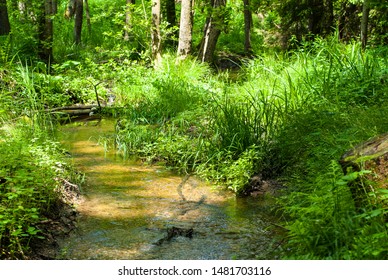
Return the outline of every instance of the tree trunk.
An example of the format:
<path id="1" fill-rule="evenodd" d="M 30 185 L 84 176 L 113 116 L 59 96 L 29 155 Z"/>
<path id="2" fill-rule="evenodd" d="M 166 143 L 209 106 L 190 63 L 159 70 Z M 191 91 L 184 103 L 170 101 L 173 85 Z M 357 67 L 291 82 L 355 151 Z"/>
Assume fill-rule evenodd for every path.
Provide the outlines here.
<path id="1" fill-rule="evenodd" d="M 53 40 L 53 23 L 51 15 L 53 14 L 52 10 L 53 6 L 52 0 L 47 0 L 41 4 L 40 8 L 39 19 L 39 30 L 38 34 L 39 38 L 39 46 L 38 55 L 46 64 L 50 64 L 53 60 L 52 46 Z"/>
<path id="2" fill-rule="evenodd" d="M 52 13 L 53 15 L 57 14 L 58 10 L 58 0 L 53 0 L 52 3 Z"/>
<path id="3" fill-rule="evenodd" d="M 152 15 L 151 36 L 152 58 L 153 62 L 154 60 L 155 65 L 158 65 L 161 61 L 161 35 L 160 31 L 161 17 L 161 4 L 160 0 L 152 0 Z"/>
<path id="4" fill-rule="evenodd" d="M 132 5 L 136 4 L 135 3 L 135 0 L 126 0 L 126 8 L 125 19 L 124 36 L 124 40 L 128 42 L 130 37 L 129 32 L 132 28 L 132 17 L 133 9 Z"/>
<path id="5" fill-rule="evenodd" d="M 185 59 L 190 53 L 191 55 L 192 41 L 193 16 L 193 11 L 192 7 L 193 3 L 193 0 L 182 0 L 181 9 L 180 25 L 179 32 L 178 52 L 177 54 L 179 59 Z"/>
<path id="6" fill-rule="evenodd" d="M 75 14 L 74 33 L 74 40 L 77 45 L 81 43 L 81 38 L 83 19 L 83 0 L 75 0 Z"/>
<path id="7" fill-rule="evenodd" d="M 252 19 L 252 12 L 250 6 L 250 1 L 248 0 L 243 0 L 244 4 L 244 27 L 245 33 L 244 50 L 246 54 L 250 54 L 252 53 L 251 38 L 251 32 L 253 20 Z"/>
<path id="8" fill-rule="evenodd" d="M 211 3 L 212 10 L 210 16 L 207 18 L 204 29 L 204 34 L 202 39 L 200 48 L 198 58 L 201 62 L 213 63 L 213 57 L 216 46 L 220 32 L 221 34 L 221 29 L 224 23 L 224 17 L 222 9 L 226 6 L 226 0 L 212 0 Z"/>
<path id="9" fill-rule="evenodd" d="M 88 0 L 84 0 L 85 8 L 86 18 L 87 22 L 87 26 L 89 34 L 90 35 L 92 31 L 91 22 L 90 12 L 89 7 Z"/>
<path id="10" fill-rule="evenodd" d="M 369 0 L 364 0 L 364 2 L 362 12 L 361 31 L 361 41 L 362 49 L 365 49 L 367 44 L 368 34 L 368 25 L 370 8 L 369 5 Z"/>
<path id="11" fill-rule="evenodd" d="M 322 1 L 318 0 L 310 0 L 310 11 L 308 29 L 309 33 L 313 34 L 314 35 L 321 35 L 322 31 L 322 18 L 324 14 L 323 3 Z"/>
<path id="12" fill-rule="evenodd" d="M 325 34 L 328 35 L 331 33 L 334 26 L 334 9 L 333 0 L 326 0 L 326 16 L 325 25 Z"/>
<path id="13" fill-rule="evenodd" d="M 6 0 L 0 0 L 0 36 L 3 35 L 7 35 L 9 34 L 11 30 L 9 20 Z"/>

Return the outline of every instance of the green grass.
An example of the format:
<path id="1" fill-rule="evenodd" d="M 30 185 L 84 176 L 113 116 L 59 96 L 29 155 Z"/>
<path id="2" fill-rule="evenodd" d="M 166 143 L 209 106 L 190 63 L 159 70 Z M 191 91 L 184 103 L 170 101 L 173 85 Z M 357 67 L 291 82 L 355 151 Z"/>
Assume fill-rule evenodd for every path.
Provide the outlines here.
<path id="1" fill-rule="evenodd" d="M 297 51 L 282 55 L 264 55 L 248 64 L 244 70 L 243 79 L 233 84 L 221 78 L 216 82 L 210 79 L 194 85 L 198 76 L 187 74 L 180 76 L 180 66 L 170 64 L 160 72 L 153 72 L 151 87 L 149 83 L 136 82 L 137 89 L 146 88 L 150 94 L 143 94 L 143 105 L 127 116 L 132 123 L 143 119 L 140 126 L 119 130 L 118 142 L 130 152 L 150 161 L 160 160 L 184 174 L 192 172 L 206 179 L 219 183 L 239 194 L 248 186 L 250 177 L 257 173 L 267 178 L 279 178 L 288 188 L 278 200 L 279 211 L 284 214 L 284 224 L 288 231 L 285 254 L 287 258 L 322 259 L 384 259 L 387 251 L 386 240 L 387 229 L 384 219 L 384 211 L 373 207 L 362 209 L 363 215 L 356 209 L 345 177 L 337 162 L 343 153 L 359 143 L 371 137 L 388 131 L 387 110 L 386 58 L 372 52 L 363 52 L 358 44 L 344 45 L 333 40 L 310 42 Z M 129 88 L 127 95 L 133 94 Z"/>
<path id="2" fill-rule="evenodd" d="M 50 87 L 39 78 L 40 73 L 20 65 L 16 68 L 6 68 L 2 73 L 5 83 L 2 84 L 2 93 L 0 101 L 0 233 L 0 259 L 22 259 L 29 258 L 31 251 L 31 243 L 38 239 L 45 239 L 44 235 L 39 227 L 39 222 L 54 217 L 63 198 L 60 191 L 61 185 L 61 179 L 72 180 L 76 177 L 70 163 L 66 160 L 62 149 L 54 136 L 56 124 L 44 110 L 45 106 L 56 101 L 46 98 L 53 93 L 45 91 Z"/>
<path id="3" fill-rule="evenodd" d="M 260 175 L 265 179 L 278 179 L 287 187 L 277 201 L 277 209 L 283 216 L 283 226 L 287 228 L 286 241 L 283 245 L 285 258 L 298 259 L 385 259 L 387 254 L 387 226 L 384 206 L 370 205 L 364 209 L 356 208 L 347 183 L 361 174 L 355 173 L 344 175 L 338 163 L 341 155 L 354 146 L 374 136 L 388 131 L 387 60 L 384 49 L 361 51 L 359 44 L 342 44 L 333 37 L 326 40 L 317 39 L 301 45 L 299 49 L 287 53 L 263 54 L 245 64 L 237 79 L 232 82 L 226 73 L 215 73 L 207 66 L 190 59 L 176 63 L 174 55 L 166 54 L 159 68 L 149 68 L 147 59 L 134 62 L 129 55 L 130 49 L 110 51 L 108 39 L 103 38 L 97 56 L 91 57 L 82 45 L 74 49 L 76 56 L 64 58 L 49 71 L 39 65 L 32 68 L 20 64 L 9 73 L 9 67 L 0 71 L 2 88 L 0 115 L 3 132 L 16 131 L 2 150 L 17 168 L 4 164 L 0 178 L 14 177 L 22 193 L 28 193 L 32 187 L 21 188 L 22 181 L 54 187 L 49 179 L 45 184 L 38 179 L 42 173 L 47 173 L 48 177 L 57 176 L 35 162 L 31 168 L 18 161 L 30 161 L 47 145 L 49 154 L 56 150 L 50 134 L 56 128 L 53 120 L 42 113 L 45 108 L 81 102 L 95 102 L 94 85 L 98 83 L 98 94 L 103 100 L 113 93 L 116 97 L 117 112 L 110 112 L 118 116 L 115 146 L 125 157 L 136 156 L 150 163 L 160 162 L 182 174 L 193 173 L 207 180 L 220 184 L 238 194 L 245 192 L 253 175 Z M 2 241 L 13 246 L 10 250 L 17 256 L 19 244 L 25 246 L 25 234 L 33 235 L 33 228 L 23 227 L 14 234 L 22 241 L 11 241 L 12 232 L 20 228 L 15 219 L 3 227 Z M 36 210 L 22 211 L 15 202 L 15 218 L 25 214 L 26 225 L 34 225 Z M 28 133 L 17 137 L 19 127 L 29 127 Z M 31 203 L 22 209 L 41 209 Z M 103 35 L 113 38 L 119 28 L 111 34 Z M 9 196 L 8 189 L 1 194 Z M 6 53 L 1 53 L 3 58 L 8 59 Z M 54 164 L 48 158 L 47 165 Z M 18 157 L 13 158 L 16 149 Z"/>

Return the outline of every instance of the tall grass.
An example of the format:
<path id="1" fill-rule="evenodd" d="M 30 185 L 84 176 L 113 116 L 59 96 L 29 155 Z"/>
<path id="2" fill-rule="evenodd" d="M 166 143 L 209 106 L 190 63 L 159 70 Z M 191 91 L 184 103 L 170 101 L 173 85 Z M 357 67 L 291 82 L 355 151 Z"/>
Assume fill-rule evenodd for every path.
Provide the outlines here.
<path id="1" fill-rule="evenodd" d="M 0 101 L 0 206 L 0 259 L 24 259 L 30 257 L 31 249 L 31 243 L 39 239 L 46 238 L 39 224 L 43 220 L 54 218 L 61 202 L 61 195 L 59 191 L 61 178 L 68 180 L 74 175 L 70 164 L 65 160 L 63 152 L 53 136 L 55 128 L 55 123 L 45 111 L 45 106 L 49 104 L 46 98 L 47 91 L 38 92 L 39 84 L 36 79 L 36 73 L 28 67 L 19 65 L 4 72 L 6 83 L 2 85 L 2 95 Z"/>
<path id="2" fill-rule="evenodd" d="M 281 200 L 286 219 L 289 232 L 289 258 L 346 259 L 385 259 L 387 251 L 387 229 L 382 212 L 371 219 L 367 220 L 358 215 L 346 181 L 348 177 L 344 176 L 337 162 L 343 153 L 355 145 L 371 137 L 388 131 L 386 86 L 380 81 L 386 70 L 386 60 L 361 51 L 357 44 L 348 46 L 319 41 L 313 45 L 310 53 L 295 53 L 296 59 L 305 61 L 300 81 L 303 88 L 310 93 L 310 102 L 286 119 L 274 150 L 277 155 L 273 162 L 280 166 L 290 192 Z M 373 206 L 362 211 L 373 211 Z"/>
<path id="3" fill-rule="evenodd" d="M 123 146 L 134 148 L 132 152 L 142 154 L 146 159 L 164 161 L 181 172 L 193 172 L 212 181 L 219 182 L 237 193 L 244 192 L 254 174 L 280 179 L 288 188 L 283 197 L 278 200 L 288 233 L 287 258 L 336 259 L 383 258 L 387 250 L 386 235 L 387 230 L 382 211 L 374 211 L 372 206 L 364 211 L 373 213 L 372 218 L 367 214 L 360 216 L 346 183 L 355 176 L 345 177 L 337 162 L 343 153 L 355 145 L 371 137 L 388 131 L 387 107 L 386 59 L 369 52 L 363 52 L 358 44 L 343 45 L 334 39 L 309 42 L 300 49 L 284 55 L 264 55 L 246 65 L 243 81 L 232 84 L 220 79 L 217 83 L 210 79 L 195 85 L 188 71 L 180 72 L 182 65 L 166 64 L 161 72 L 154 71 L 151 94 L 143 94 L 143 105 L 136 109 L 146 108 L 146 120 L 155 115 L 160 121 L 153 128 L 142 121 L 142 127 L 134 128 L 132 119 L 130 129 L 120 130 L 118 140 Z M 137 83 L 138 88 L 149 88 L 149 84 Z M 132 93 L 128 87 L 128 97 Z M 194 69 L 201 69 L 193 64 Z"/>

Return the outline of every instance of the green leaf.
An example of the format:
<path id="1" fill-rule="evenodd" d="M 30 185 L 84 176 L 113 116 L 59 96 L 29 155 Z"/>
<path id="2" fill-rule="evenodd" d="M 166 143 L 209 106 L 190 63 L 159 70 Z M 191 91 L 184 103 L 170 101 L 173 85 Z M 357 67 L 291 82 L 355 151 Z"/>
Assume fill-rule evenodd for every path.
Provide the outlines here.
<path id="1" fill-rule="evenodd" d="M 341 179 L 346 181 L 348 182 L 356 180 L 359 176 L 359 172 L 353 172 L 351 173 L 350 173 L 342 177 Z"/>

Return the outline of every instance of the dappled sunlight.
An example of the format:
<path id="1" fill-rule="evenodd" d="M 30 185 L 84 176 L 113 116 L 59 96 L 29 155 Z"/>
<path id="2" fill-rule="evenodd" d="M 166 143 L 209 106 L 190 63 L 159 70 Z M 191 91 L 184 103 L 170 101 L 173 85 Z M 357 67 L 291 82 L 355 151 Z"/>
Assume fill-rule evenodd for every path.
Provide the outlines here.
<path id="1" fill-rule="evenodd" d="M 74 259 L 229 259 L 236 255 L 236 250 L 248 246 L 252 242 L 252 247 L 246 252 L 239 252 L 247 258 L 261 247 L 265 248 L 270 239 L 265 229 L 265 223 L 260 220 L 261 215 L 259 207 L 252 206 L 242 207 L 244 200 L 237 201 L 234 194 L 216 188 L 192 176 L 181 177 L 158 166 L 150 166 L 143 163 L 123 160 L 112 152 L 106 153 L 103 146 L 97 143 L 97 139 L 114 127 L 112 121 L 103 121 L 101 126 L 94 127 L 86 126 L 63 128 L 63 143 L 72 155 L 78 169 L 85 173 L 86 181 L 83 188 L 84 200 L 76 207 L 80 214 L 78 231 L 61 245 L 65 258 Z M 190 238 L 183 236 L 170 236 L 169 231 L 172 227 L 178 231 L 193 230 Z M 260 227 L 260 236 L 255 237 L 263 244 L 254 243 L 249 232 L 255 234 Z M 268 252 L 262 249 L 263 258 Z"/>

